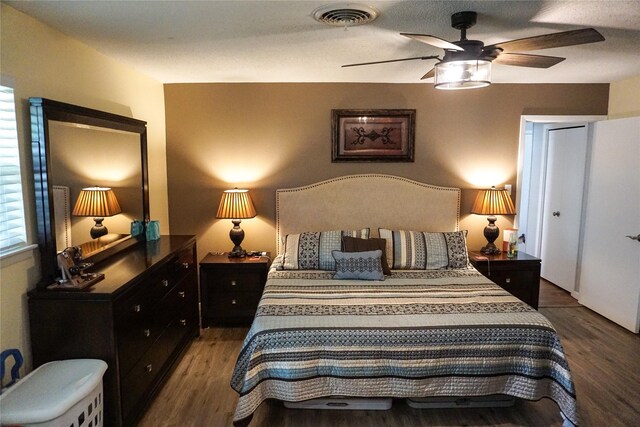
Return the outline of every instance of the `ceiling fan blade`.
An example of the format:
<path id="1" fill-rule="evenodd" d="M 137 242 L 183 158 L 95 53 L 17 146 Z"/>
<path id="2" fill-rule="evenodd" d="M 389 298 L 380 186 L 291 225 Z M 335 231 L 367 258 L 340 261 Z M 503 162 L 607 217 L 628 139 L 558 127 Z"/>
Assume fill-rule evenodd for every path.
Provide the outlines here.
<path id="1" fill-rule="evenodd" d="M 464 49 L 452 43 L 440 38 L 434 36 L 421 34 L 405 33 L 400 33 L 400 35 L 413 39 L 417 41 L 431 45 L 440 48 L 447 50 L 464 51 Z"/>
<path id="2" fill-rule="evenodd" d="M 557 64 L 565 60 L 565 58 L 552 56 L 548 56 L 514 53 L 502 53 L 492 62 L 498 64 L 515 66 L 539 68 L 548 68 Z"/>
<path id="3" fill-rule="evenodd" d="M 526 51 L 537 50 L 576 45 L 604 41 L 604 37 L 596 30 L 591 28 L 582 29 L 548 34 L 513 40 L 495 44 L 490 46 L 486 46 L 484 50 L 489 50 L 493 48 L 498 48 L 502 49 L 504 53 L 508 53 L 516 51 Z"/>
<path id="4" fill-rule="evenodd" d="M 368 65 L 387 63 L 404 61 L 415 60 L 440 59 L 437 57 L 439 56 L 424 56 L 420 57 L 417 57 L 398 59 L 387 60 L 370 62 L 342 65 L 343 69 L 345 67 L 350 67 Z"/>
<path id="5" fill-rule="evenodd" d="M 435 75 L 435 67 L 434 67 L 422 77 L 421 76 L 421 80 L 422 80 L 434 77 Z"/>

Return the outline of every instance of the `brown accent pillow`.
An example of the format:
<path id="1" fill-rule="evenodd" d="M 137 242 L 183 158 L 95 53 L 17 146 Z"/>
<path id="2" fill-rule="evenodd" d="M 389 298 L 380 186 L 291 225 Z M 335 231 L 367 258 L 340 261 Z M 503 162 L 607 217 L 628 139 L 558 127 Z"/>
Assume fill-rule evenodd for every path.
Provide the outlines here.
<path id="1" fill-rule="evenodd" d="M 343 252 L 361 252 L 378 250 L 382 251 L 381 261 L 383 273 L 386 275 L 390 275 L 391 271 L 388 265 L 386 254 L 386 239 L 376 238 L 364 239 L 346 236 L 342 236 L 342 248 Z"/>

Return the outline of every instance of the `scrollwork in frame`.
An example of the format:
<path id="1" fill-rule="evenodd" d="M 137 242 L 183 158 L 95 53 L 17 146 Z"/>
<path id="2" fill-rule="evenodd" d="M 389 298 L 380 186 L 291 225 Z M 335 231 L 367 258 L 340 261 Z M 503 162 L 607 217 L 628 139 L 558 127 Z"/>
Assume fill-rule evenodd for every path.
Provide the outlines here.
<path id="1" fill-rule="evenodd" d="M 333 109 L 332 114 L 332 162 L 414 162 L 415 115 L 417 110 L 408 109 L 345 110 Z"/>

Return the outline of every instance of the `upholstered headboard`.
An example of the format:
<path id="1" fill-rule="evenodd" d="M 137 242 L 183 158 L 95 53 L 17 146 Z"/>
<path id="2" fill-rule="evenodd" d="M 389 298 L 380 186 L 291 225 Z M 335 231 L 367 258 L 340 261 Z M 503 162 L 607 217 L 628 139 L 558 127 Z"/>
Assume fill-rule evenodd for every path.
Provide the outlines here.
<path id="1" fill-rule="evenodd" d="M 278 254 L 282 252 L 282 238 L 287 235 L 307 231 L 343 230 L 370 227 L 373 236 L 377 236 L 377 228 L 429 231 L 458 231 L 461 191 L 457 188 L 439 187 L 396 176 L 377 174 L 360 174 L 340 177 L 297 188 L 276 190 L 276 233 Z"/>

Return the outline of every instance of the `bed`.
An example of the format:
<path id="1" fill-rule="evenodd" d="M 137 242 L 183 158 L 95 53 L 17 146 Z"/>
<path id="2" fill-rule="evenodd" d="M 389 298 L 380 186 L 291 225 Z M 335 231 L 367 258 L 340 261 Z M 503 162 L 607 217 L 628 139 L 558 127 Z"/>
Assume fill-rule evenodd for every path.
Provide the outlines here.
<path id="1" fill-rule="evenodd" d="M 575 392 L 568 365 L 557 333 L 545 317 L 483 276 L 467 263 L 463 232 L 459 231 L 460 190 L 429 185 L 399 177 L 377 174 L 363 174 L 337 178 L 303 187 L 276 191 L 276 227 L 278 255 L 274 261 L 254 320 L 238 357 L 230 385 L 240 394 L 233 424 L 247 425 L 258 406 L 267 399 L 295 402 L 334 396 L 407 398 L 411 399 L 442 396 L 458 397 L 503 395 L 532 400 L 546 397 L 556 401 L 565 424 L 577 424 Z M 343 265 L 337 257 L 332 269 L 326 265 L 326 248 L 336 244 L 334 232 L 318 233 L 327 230 L 346 230 L 339 233 L 357 237 L 387 236 L 385 257 L 393 270 L 382 280 L 335 280 Z M 310 236 L 316 239 L 316 255 L 292 260 L 291 252 L 302 254 Z"/>

